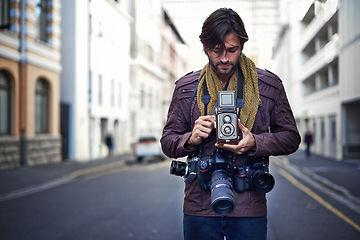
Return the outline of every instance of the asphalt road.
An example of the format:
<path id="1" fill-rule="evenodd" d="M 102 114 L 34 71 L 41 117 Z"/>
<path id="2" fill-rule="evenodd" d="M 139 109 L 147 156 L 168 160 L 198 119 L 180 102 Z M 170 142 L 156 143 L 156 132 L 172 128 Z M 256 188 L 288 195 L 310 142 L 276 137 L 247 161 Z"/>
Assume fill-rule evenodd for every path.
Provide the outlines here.
<path id="1" fill-rule="evenodd" d="M 169 175 L 169 161 L 159 163 L 132 165 L 104 174 L 80 179 L 49 190 L 6 201 L 0 203 L 0 233 L 1 239 L 101 239 L 173 240 L 182 239 L 182 208 L 184 184 L 182 178 Z M 269 215 L 268 240 L 327 239 L 360 239 L 360 232 L 342 218 L 340 213 L 356 223 L 360 223 L 360 216 L 329 197 L 320 190 L 308 185 L 300 178 L 294 177 L 273 163 L 270 169 L 276 180 L 276 186 L 268 195 L 268 209 Z"/>
<path id="2" fill-rule="evenodd" d="M 271 164 L 271 172 L 274 176 L 276 180 L 275 188 L 267 195 L 268 203 L 268 240 L 301 240 L 305 239 L 316 240 L 351 240 L 360 239 L 360 229 L 356 229 L 360 223 L 360 216 L 349 208 L 325 194 L 326 190 L 321 187 L 315 187 L 306 182 L 306 176 L 294 176 L 289 173 L 275 164 Z M 351 221 L 357 225 L 355 227 L 346 221 Z"/>

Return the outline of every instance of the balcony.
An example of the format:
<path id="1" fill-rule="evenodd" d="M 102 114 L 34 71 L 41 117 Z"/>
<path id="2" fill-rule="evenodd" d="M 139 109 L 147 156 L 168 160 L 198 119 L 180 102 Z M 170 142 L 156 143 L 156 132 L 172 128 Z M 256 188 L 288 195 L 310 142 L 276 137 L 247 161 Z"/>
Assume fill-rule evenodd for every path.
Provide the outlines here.
<path id="1" fill-rule="evenodd" d="M 336 34 L 331 37 L 330 41 L 326 44 L 317 52 L 314 55 L 310 56 L 300 69 L 298 76 L 303 81 L 313 75 L 321 69 L 325 67 L 331 63 L 334 59 L 338 57 L 340 51 L 339 42 L 339 36 L 340 35 Z"/>
<path id="2" fill-rule="evenodd" d="M 323 28 L 328 24 L 337 24 L 337 17 L 334 17 L 334 15 L 337 15 L 337 11 L 339 7 L 338 0 L 328 0 L 323 4 L 318 4 L 317 7 L 313 7 L 316 2 L 312 5 L 311 5 L 308 12 L 311 12 L 311 14 L 306 14 L 301 22 L 304 24 L 304 29 L 301 34 L 302 38 L 299 45 L 299 49 L 303 50 L 313 39 L 320 31 Z"/>

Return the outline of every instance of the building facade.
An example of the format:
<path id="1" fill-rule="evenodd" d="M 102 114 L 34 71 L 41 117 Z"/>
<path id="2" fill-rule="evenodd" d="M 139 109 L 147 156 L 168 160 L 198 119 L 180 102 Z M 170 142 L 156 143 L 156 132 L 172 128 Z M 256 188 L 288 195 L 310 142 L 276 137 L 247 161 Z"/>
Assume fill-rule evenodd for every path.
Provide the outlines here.
<path id="1" fill-rule="evenodd" d="M 129 115 L 130 45 L 130 30 L 132 19 L 129 13 L 129 1 L 102 0 L 98 1 L 84 1 L 62 0 L 62 58 L 63 70 L 61 76 L 61 130 L 64 140 L 63 154 L 64 158 L 80 161 L 85 161 L 104 157 L 108 155 L 105 138 L 109 133 L 112 137 L 114 146 L 114 154 L 121 154 L 130 151 L 128 124 Z"/>
<path id="2" fill-rule="evenodd" d="M 303 0 L 301 1 L 281 1 L 282 29 L 277 47 L 275 47 L 274 58 L 278 66 L 277 71 L 282 79 L 286 79 L 287 92 L 300 130 L 304 136 L 306 129 L 312 130 L 313 136 L 312 152 L 338 160 L 348 158 L 360 158 L 360 124 L 357 120 L 360 113 L 360 85 L 357 77 L 360 71 L 356 64 L 360 59 L 360 18 L 357 13 L 360 9 L 360 2 L 353 0 L 342 1 L 338 0 L 321 0 L 313 1 Z"/>
<path id="3" fill-rule="evenodd" d="M 60 60 L 61 34 L 61 7 L 60 0 L 31 0 L 9 1 L 3 0 L 1 4 L 0 21 L 0 168 L 37 165 L 52 162 L 61 162 L 61 157 L 60 110 L 60 73 L 62 68 Z"/>
<path id="4" fill-rule="evenodd" d="M 131 2 L 131 14 L 134 20 L 132 24 L 131 32 L 131 68 L 130 75 L 131 89 L 129 106 L 130 106 L 130 140 L 134 145 L 140 137 L 150 135 L 157 138 L 161 135 L 162 125 L 162 92 L 164 79 L 161 69 L 161 32 L 162 22 L 161 1 L 149 1 L 135 0 Z"/>
<path id="5" fill-rule="evenodd" d="M 189 51 L 188 47 L 179 32 L 177 28 L 173 22 L 171 18 L 165 10 L 163 10 L 163 18 L 164 22 L 163 26 L 161 30 L 162 42 L 162 68 L 164 79 L 162 95 L 163 125 L 166 123 L 168 111 L 172 97 L 175 85 L 176 80 L 183 76 L 187 73 L 188 63 L 188 58 L 187 58 Z"/>

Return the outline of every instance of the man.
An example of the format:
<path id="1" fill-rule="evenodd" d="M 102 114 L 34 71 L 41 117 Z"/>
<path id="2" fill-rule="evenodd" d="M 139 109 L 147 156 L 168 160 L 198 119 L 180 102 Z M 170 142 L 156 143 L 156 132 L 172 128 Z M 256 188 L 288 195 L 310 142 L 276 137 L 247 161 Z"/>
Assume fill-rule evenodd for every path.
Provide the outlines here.
<path id="1" fill-rule="evenodd" d="M 310 148 L 313 140 L 312 138 L 312 134 L 310 130 L 308 128 L 305 134 L 305 138 L 304 136 L 305 140 L 306 146 L 306 158 L 309 159 L 311 155 Z"/>
<path id="2" fill-rule="evenodd" d="M 114 149 L 112 136 L 111 134 L 107 134 L 106 138 L 105 139 L 106 144 L 108 149 L 108 157 L 110 158 L 113 154 Z"/>
<path id="3" fill-rule="evenodd" d="M 205 53 L 210 61 L 202 70 L 186 75 L 177 81 L 171 104 L 169 109 L 167 122 L 164 128 L 161 142 L 164 153 L 171 158 L 200 155 L 205 156 L 212 156 L 215 150 L 221 148 L 234 154 L 236 166 L 262 161 L 268 162 L 269 155 L 279 155 L 290 154 L 297 150 L 300 143 L 300 136 L 281 81 L 277 76 L 269 72 L 256 68 L 253 62 L 242 53 L 244 44 L 248 39 L 242 20 L 238 14 L 231 9 L 221 8 L 212 13 L 204 22 L 200 38 Z M 235 207 L 231 213 L 225 216 L 219 216 L 212 211 L 211 204 L 211 192 L 202 189 L 199 185 L 199 181 L 186 182 L 185 188 L 183 228 L 185 240 L 192 239 L 223 239 L 225 235 L 227 240 L 238 239 L 266 239 L 267 223 L 266 195 L 255 190 L 250 190 L 243 192 L 234 191 Z M 219 90 L 238 90 L 238 83 L 243 85 L 243 98 L 245 102 L 241 109 L 238 124 L 241 140 L 236 144 L 216 144 L 215 123 L 215 119 L 212 112 L 217 103 L 217 95 Z M 204 103 L 203 98 L 207 90 L 211 101 Z"/>

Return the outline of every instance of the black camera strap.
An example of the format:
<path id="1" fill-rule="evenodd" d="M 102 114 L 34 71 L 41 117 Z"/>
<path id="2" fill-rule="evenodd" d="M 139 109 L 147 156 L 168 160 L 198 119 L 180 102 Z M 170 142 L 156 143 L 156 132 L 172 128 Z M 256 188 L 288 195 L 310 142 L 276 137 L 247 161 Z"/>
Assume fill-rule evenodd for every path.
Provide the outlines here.
<path id="1" fill-rule="evenodd" d="M 244 77 L 240 67 L 239 66 L 238 73 L 237 93 L 236 105 L 238 109 L 240 109 L 244 106 L 245 102 L 244 97 L 243 99 L 244 93 Z M 210 101 L 210 97 L 211 98 L 209 94 L 206 82 L 206 78 L 204 81 L 203 87 L 203 91 L 204 93 L 202 97 L 202 101 L 205 107 L 204 106 L 205 111 L 203 112 L 207 113 L 207 106 Z M 210 115 L 214 115 L 213 114 L 218 104 L 218 101 L 217 101 L 214 106 L 214 107 L 211 112 Z M 226 85 L 224 86 L 223 90 L 224 92 L 225 89 L 226 91 L 230 81 L 227 81 Z M 240 110 L 238 113 L 238 118 L 240 115 Z"/>
<path id="2" fill-rule="evenodd" d="M 237 94 L 237 96 L 236 103 L 238 109 L 244 108 L 243 107 L 245 103 L 244 97 L 244 78 L 243 74 L 241 70 L 241 68 L 239 68 L 238 73 Z M 240 116 L 240 111 L 238 111 L 238 119 Z"/>

